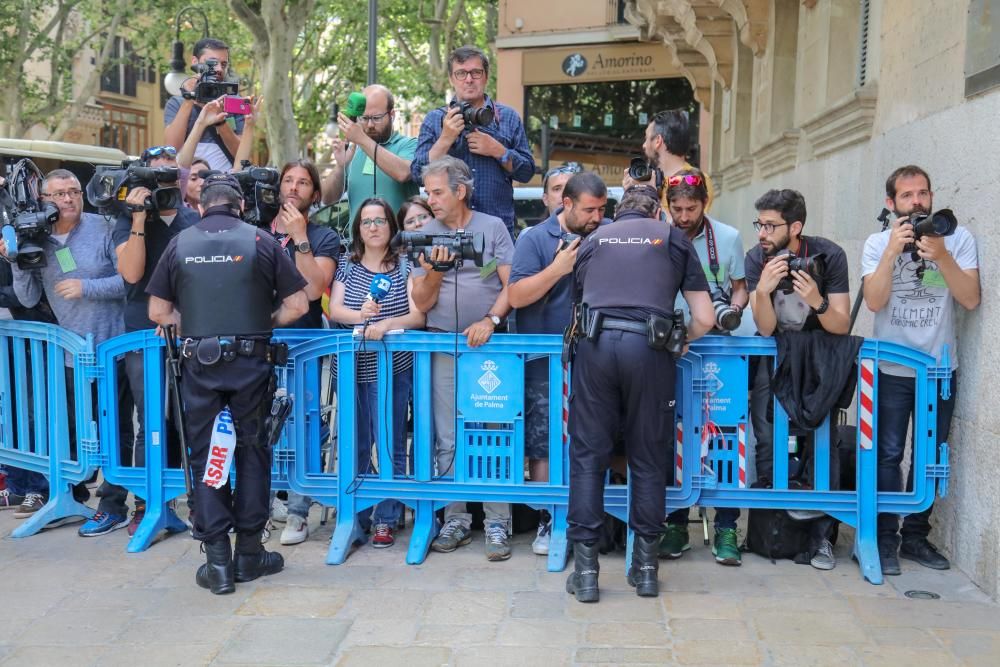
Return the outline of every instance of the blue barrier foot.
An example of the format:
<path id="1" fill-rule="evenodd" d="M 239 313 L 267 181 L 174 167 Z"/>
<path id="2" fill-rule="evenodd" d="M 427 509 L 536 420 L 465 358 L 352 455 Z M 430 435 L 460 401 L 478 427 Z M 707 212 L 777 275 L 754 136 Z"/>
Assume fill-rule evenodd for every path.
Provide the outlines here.
<path id="1" fill-rule="evenodd" d="M 568 545 L 566 535 L 566 515 L 567 511 L 565 507 L 554 507 L 552 511 L 552 524 L 550 536 L 549 551 L 547 559 L 547 570 L 551 572 L 559 572 L 564 570 L 568 562 Z"/>
<path id="2" fill-rule="evenodd" d="M 154 507 L 148 506 L 144 517 L 137 528 L 136 532 L 130 540 L 127 549 L 128 553 L 137 553 L 146 550 L 158 535 L 164 530 L 171 534 L 187 532 L 188 527 L 176 514 L 173 509 L 164 504 Z"/>
<path id="3" fill-rule="evenodd" d="M 338 512 L 336 527 L 333 534 L 328 552 L 326 563 L 330 565 L 338 565 L 345 562 L 353 547 L 354 541 L 365 538 L 359 526 L 355 515 Z"/>
<path id="4" fill-rule="evenodd" d="M 855 537 L 853 557 L 858 561 L 864 578 L 874 585 L 880 585 L 884 583 L 876 540 L 864 539 L 857 535 Z"/>
<path id="5" fill-rule="evenodd" d="M 10 535 L 15 538 L 27 537 L 36 534 L 52 522 L 69 517 L 81 516 L 90 519 L 95 515 L 95 510 L 75 500 L 70 491 L 63 491 L 50 498 L 48 502 L 30 518 L 15 529 Z"/>
<path id="6" fill-rule="evenodd" d="M 412 565 L 420 564 L 425 560 L 432 541 L 436 534 L 436 520 L 432 501 L 418 501 L 415 508 L 413 528 L 407 553 L 406 562 Z"/>

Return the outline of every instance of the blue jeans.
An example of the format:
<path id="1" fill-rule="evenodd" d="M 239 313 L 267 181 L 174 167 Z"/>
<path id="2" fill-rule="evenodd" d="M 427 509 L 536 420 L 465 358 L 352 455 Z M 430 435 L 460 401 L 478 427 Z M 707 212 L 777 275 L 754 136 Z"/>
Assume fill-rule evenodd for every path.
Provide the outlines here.
<path id="1" fill-rule="evenodd" d="M 906 444 L 905 440 L 908 427 L 912 422 L 915 397 L 915 379 L 879 373 L 878 378 L 877 430 L 878 466 L 878 491 L 903 492 L 901 466 Z M 899 518 L 896 514 L 880 513 L 878 517 L 878 540 L 897 540 L 897 531 L 901 532 L 903 540 L 925 538 L 929 535 L 932 506 L 925 511 L 904 517 L 901 531 L 899 527 Z M 953 376 L 951 386 L 951 397 L 946 400 L 941 399 L 939 394 L 934 397 L 937 402 L 937 443 L 947 442 L 957 393 L 957 376 Z M 911 464 L 906 483 L 906 491 L 912 490 L 913 481 L 912 451 Z"/>
<path id="2" fill-rule="evenodd" d="M 30 493 L 38 493 L 47 499 L 49 492 L 48 480 L 43 474 L 19 468 L 6 466 L 8 487 L 13 494 L 20 496 L 24 496 Z"/>
<path id="3" fill-rule="evenodd" d="M 358 383 L 356 393 L 356 413 L 358 470 L 359 474 L 372 470 L 371 456 L 372 444 L 377 440 L 379 429 L 379 419 L 384 418 L 385 411 L 378 403 L 378 382 Z M 393 439 L 391 448 L 393 475 L 405 475 L 407 468 L 407 450 L 406 446 L 408 405 L 412 388 L 412 370 L 407 370 L 393 375 L 392 381 L 391 412 Z M 374 508 L 373 520 L 366 510 L 359 513 L 358 517 L 362 530 L 368 530 L 372 523 L 395 526 L 402 515 L 403 505 L 399 501 L 389 499 L 381 502 Z"/>

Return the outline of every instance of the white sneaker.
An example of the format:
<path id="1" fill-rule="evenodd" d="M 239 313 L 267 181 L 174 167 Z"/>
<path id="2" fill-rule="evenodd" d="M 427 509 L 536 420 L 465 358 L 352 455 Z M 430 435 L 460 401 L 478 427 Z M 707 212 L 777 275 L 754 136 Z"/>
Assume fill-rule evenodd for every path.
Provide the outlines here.
<path id="1" fill-rule="evenodd" d="M 822 570 L 831 570 L 835 568 L 836 564 L 836 560 L 833 552 L 832 545 L 829 541 L 824 539 L 818 548 L 810 563 L 814 568 Z"/>
<path id="2" fill-rule="evenodd" d="M 307 520 L 294 514 L 288 514 L 286 525 L 282 531 L 279 542 L 283 545 L 295 545 L 303 542 L 309 537 L 309 530 Z"/>
<path id="3" fill-rule="evenodd" d="M 537 534 L 532 544 L 532 552 L 537 555 L 547 555 L 549 551 L 551 528 L 551 519 L 548 521 L 539 523 L 537 530 Z"/>
<path id="4" fill-rule="evenodd" d="M 261 544 L 266 543 L 271 539 L 271 534 L 275 527 L 272 521 L 269 518 L 263 530 L 261 538 Z M 235 532 L 232 528 L 229 532 L 233 533 Z M 193 534 L 193 528 L 192 531 Z"/>
<path id="5" fill-rule="evenodd" d="M 289 514 L 286 503 L 276 496 L 275 496 L 271 505 L 271 514 L 270 518 L 274 521 L 280 523 L 286 523 Z"/>

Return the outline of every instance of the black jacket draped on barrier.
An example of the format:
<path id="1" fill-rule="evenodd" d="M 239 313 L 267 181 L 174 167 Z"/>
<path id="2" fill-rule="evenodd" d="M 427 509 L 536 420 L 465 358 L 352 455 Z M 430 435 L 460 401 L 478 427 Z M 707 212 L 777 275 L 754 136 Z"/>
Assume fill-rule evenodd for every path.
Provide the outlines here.
<path id="1" fill-rule="evenodd" d="M 813 429 L 819 426 L 835 407 L 847 407 L 852 400 L 856 385 L 856 358 L 864 339 L 856 336 L 830 334 L 823 330 L 776 332 L 777 366 L 770 387 L 792 421 L 799 427 Z"/>

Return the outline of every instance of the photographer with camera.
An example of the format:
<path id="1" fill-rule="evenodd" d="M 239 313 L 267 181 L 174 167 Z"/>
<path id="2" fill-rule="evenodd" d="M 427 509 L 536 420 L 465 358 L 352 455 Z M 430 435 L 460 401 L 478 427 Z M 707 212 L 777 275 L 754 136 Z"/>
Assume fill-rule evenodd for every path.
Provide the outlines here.
<path id="1" fill-rule="evenodd" d="M 428 163 L 449 155 L 465 162 L 476 178 L 475 191 L 469 204 L 470 209 L 502 219 L 513 239 L 515 217 L 512 181 L 526 183 L 534 176 L 535 164 L 520 116 L 514 109 L 494 101 L 484 94 L 489 74 L 489 59 L 482 50 L 472 46 L 463 46 L 454 50 L 448 57 L 449 79 L 455 90 L 455 96 L 448 107 L 437 108 L 428 113 L 421 127 L 416 155 L 411 164 L 411 172 L 415 182 L 420 183 L 422 170 Z"/>
<path id="2" fill-rule="evenodd" d="M 646 127 L 642 146 L 644 158 L 635 158 L 623 174 L 623 188 L 627 189 L 633 185 L 644 184 L 653 186 L 662 193 L 663 198 L 662 205 L 669 210 L 669 205 L 663 189 L 665 180 L 683 170 L 689 171 L 696 169 L 686 160 L 691 147 L 691 137 L 687 113 L 681 110 L 671 110 L 656 113 Z M 713 200 L 713 188 L 707 174 L 703 174 L 707 196 L 703 211 L 709 211 Z"/>
<path id="3" fill-rule="evenodd" d="M 704 174 L 697 169 L 684 169 L 667 178 L 666 197 L 673 226 L 679 229 L 694 246 L 707 280 L 715 314 L 715 325 L 709 334 L 728 335 L 739 326 L 743 310 L 749 299 L 745 277 L 743 247 L 739 231 L 710 217 L 704 212 L 709 196 Z M 738 508 L 717 508 L 715 514 L 715 531 L 712 551 L 717 563 L 739 567 L 741 561 L 736 522 L 741 514 Z M 660 546 L 660 556 L 671 559 L 679 558 L 690 548 L 688 530 L 689 508 L 680 508 L 667 516 L 666 527 Z M 686 311 L 686 302 L 679 294 L 674 307 Z"/>
<path id="4" fill-rule="evenodd" d="M 125 285 L 118 272 L 111 227 L 101 216 L 83 212 L 83 191 L 77 177 L 66 169 L 57 169 L 48 173 L 42 182 L 41 199 L 56 208 L 57 216 L 40 240 L 41 255 L 30 268 L 21 268 L 20 262 L 12 264 L 15 295 L 25 307 L 34 307 L 45 295 L 61 327 L 83 337 L 92 333 L 95 345 L 124 332 Z M 126 526 L 128 522 L 127 489 L 104 481 L 97 493 L 101 499 L 95 516 L 80 527 L 79 534 L 85 537 L 101 535 Z M 127 382 L 123 376 L 119 381 L 120 395 L 120 445 L 124 448 L 132 443 L 131 402 L 127 400 Z M 66 355 L 67 414 L 75 414 L 75 403 L 73 358 Z M 68 419 L 70 442 L 76 444 L 76 419 Z M 0 240 L 0 254 L 7 258 L 7 243 Z M 37 498 L 40 508 L 43 499 Z"/>
<path id="5" fill-rule="evenodd" d="M 810 359 L 805 363 L 839 367 L 839 372 L 849 375 L 857 350 L 850 351 L 851 339 L 848 335 L 850 315 L 849 276 L 846 255 L 840 246 L 822 237 L 802 235 L 807 209 L 803 197 L 797 190 L 769 190 L 754 203 L 759 217 L 753 224 L 760 242 L 746 254 L 746 276 L 754 320 L 761 336 L 778 336 L 779 355 L 785 341 L 780 337 L 783 332 L 823 332 L 845 336 L 824 338 L 825 352 L 822 359 Z M 773 409 L 772 370 L 769 357 L 762 357 L 751 366 L 751 392 L 751 419 L 756 440 L 756 466 L 759 486 L 770 487 L 773 480 Z M 812 529 L 811 565 L 817 569 L 832 570 L 836 562 L 829 539 L 834 525 L 834 519 L 824 517 L 814 522 Z M 830 403 L 829 413 L 844 387 L 832 379 L 838 374 L 829 372 L 828 388 L 814 387 L 813 401 L 823 399 Z M 831 462 L 831 489 L 836 487 L 835 458 Z M 791 406 L 783 404 L 791 420 L 795 420 Z M 817 424 L 808 428 L 800 425 L 800 430 L 811 431 Z M 801 353 L 799 349 L 792 349 L 789 356 Z M 819 414 L 825 412 L 817 407 L 812 412 Z"/>
<path id="6" fill-rule="evenodd" d="M 603 509 L 605 477 L 616 441 L 623 436 L 630 473 L 629 526 L 636 532 L 628 581 L 641 597 L 658 596 L 658 547 L 664 512 L 664 494 L 670 467 L 669 443 L 674 429 L 674 399 L 676 362 L 690 342 L 705 334 L 713 326 L 714 318 L 705 275 L 692 244 L 679 229 L 661 223 L 659 194 L 650 186 L 635 186 L 624 192 L 613 224 L 601 226 L 581 242 L 573 273 L 575 318 L 566 336 L 574 347 L 568 429 L 572 442 L 569 454 L 569 502 L 567 538 L 573 543 L 574 571 L 567 580 L 566 590 L 581 602 L 598 602 L 598 556 L 605 516 Z M 675 309 L 675 298 L 680 291 L 692 309 L 690 329 L 685 326 L 683 314 Z"/>
<path id="7" fill-rule="evenodd" d="M 863 289 L 866 306 L 875 313 L 874 338 L 896 342 L 931 355 L 942 365 L 945 346 L 953 373 L 959 369 L 954 319 L 955 301 L 966 310 L 975 310 L 981 301 L 976 240 L 966 228 L 958 225 L 950 211 L 933 212 L 933 196 L 929 174 L 918 166 L 908 164 L 893 171 L 886 181 L 886 206 L 897 216 L 890 229 L 869 236 L 864 246 L 862 262 Z M 883 362 L 878 367 L 878 433 L 878 491 L 903 492 L 901 466 L 906 445 L 906 432 L 913 416 L 915 393 L 914 371 L 904 366 Z M 878 547 L 883 575 L 900 575 L 899 556 L 929 568 L 943 570 L 951 565 L 929 540 L 931 507 L 922 512 L 905 516 L 900 530 L 898 515 L 882 513 L 878 518 Z M 950 398 L 942 399 L 936 391 L 937 442 L 947 442 L 957 394 L 957 377 L 952 377 Z M 913 466 L 911 462 L 905 489 L 913 489 Z"/>
<path id="8" fill-rule="evenodd" d="M 421 175 L 435 219 L 428 221 L 418 233 L 434 240 L 455 239 L 456 233 L 481 238 L 481 267 L 467 261 L 457 266 L 458 257 L 449 246 L 437 242 L 429 252 L 421 251 L 413 268 L 412 300 L 418 310 L 425 313 L 427 329 L 436 332 L 454 332 L 465 336 L 468 347 L 478 347 L 488 342 L 509 312 L 508 287 L 513 250 L 511 239 L 501 219 L 470 208 L 469 203 L 474 196 L 474 186 L 469 167 L 457 158 L 446 156 L 425 166 Z M 454 475 L 455 448 L 455 359 L 451 355 L 440 353 L 432 355 L 433 414 L 436 439 L 435 455 L 438 476 Z M 510 558 L 510 505 L 501 503 L 484 503 L 487 559 L 491 562 Z M 450 552 L 471 542 L 471 514 L 466 512 L 465 503 L 457 502 L 445 507 L 445 523 L 430 548 L 438 552 Z"/>
<path id="9" fill-rule="evenodd" d="M 196 224 L 200 218 L 198 212 L 183 205 L 177 208 L 146 210 L 145 203 L 154 199 L 149 188 L 140 185 L 129 190 L 124 203 L 132 210 L 119 213 L 112 232 L 118 261 L 118 272 L 125 281 L 126 289 L 124 324 L 126 332 L 150 329 L 156 326 L 148 317 L 148 296 L 145 290 L 153 271 L 171 239 L 183 230 Z M 134 457 L 136 466 L 145 466 L 145 433 L 144 354 L 141 350 L 125 354 L 125 365 L 132 397 L 138 413 L 138 424 L 134 438 Z M 172 146 L 154 146 L 146 149 L 141 156 L 140 165 L 151 169 L 177 168 L 176 152 Z M 145 514 L 145 500 L 136 497 L 136 507 L 128 527 L 128 534 L 133 536 Z M 180 467 L 179 449 L 172 429 L 168 429 L 168 461 L 173 466 Z M 168 506 L 168 513 L 174 510 Z M 179 520 L 171 522 L 179 525 Z"/>
<path id="10" fill-rule="evenodd" d="M 597 174 L 585 172 L 565 175 L 564 183 L 558 185 L 562 203 L 549 218 L 519 235 L 515 245 L 509 289 L 509 299 L 517 314 L 516 333 L 539 334 L 563 334 L 572 317 L 571 275 L 581 240 L 594 231 L 603 222 L 611 222 L 603 217 L 607 201 L 607 187 Z M 547 358 L 528 362 L 525 368 L 525 413 L 524 418 L 525 450 L 532 482 L 546 482 L 549 478 L 549 372 Z M 532 549 L 535 554 L 547 555 L 551 528 L 551 516 L 543 510 Z"/>
<path id="11" fill-rule="evenodd" d="M 218 88 L 225 86 L 231 91 L 238 90 L 238 84 L 227 80 L 229 68 L 229 47 L 222 41 L 210 38 L 203 38 L 194 44 L 191 64 L 198 74 L 184 81 L 182 95 L 170 97 L 164 109 L 164 142 L 180 150 L 189 134 L 193 131 L 202 107 L 208 102 L 219 97 L 222 93 Z M 239 147 L 239 137 L 244 131 L 243 117 L 234 114 L 232 126 L 227 122 L 228 115 L 212 126 L 205 128 L 197 152 L 206 159 L 213 170 L 227 171 L 233 169 L 234 159 Z M 200 90 L 205 93 L 198 100 Z"/>
<path id="12" fill-rule="evenodd" d="M 350 219 L 354 220 L 362 202 L 374 197 L 384 198 L 396 210 L 407 199 L 418 194 L 419 189 L 411 175 L 411 164 L 417 148 L 417 139 L 396 133 L 393 126 L 396 117 L 394 95 L 384 86 L 375 83 L 362 91 L 366 101 L 363 115 L 351 118 L 342 111 L 338 114 L 338 125 L 345 139 L 333 138 L 333 152 L 336 162 L 331 174 L 323 181 L 323 204 L 333 204 L 340 198 L 346 188 L 350 210 Z M 359 148 L 364 155 L 356 155 Z"/>

